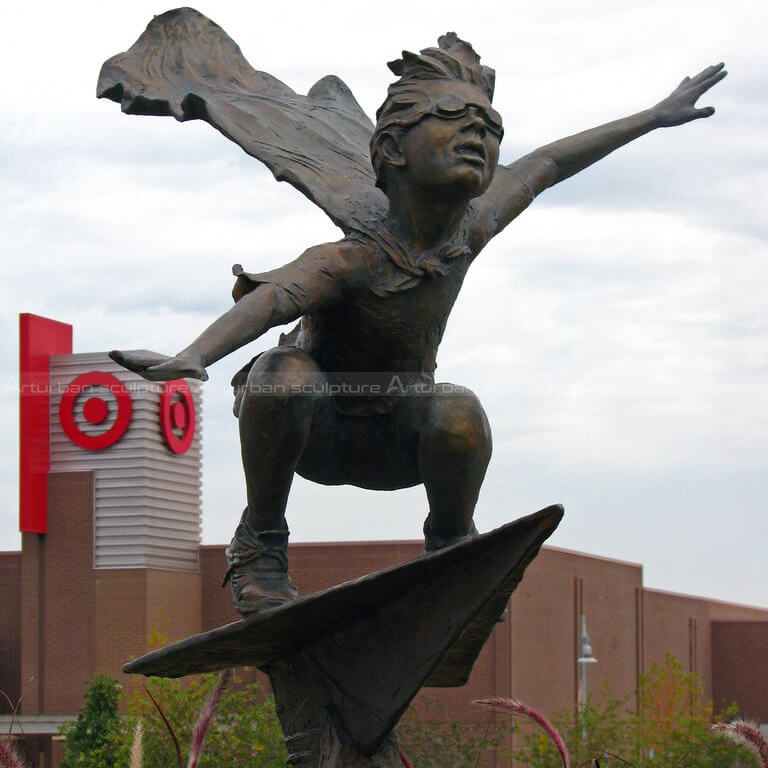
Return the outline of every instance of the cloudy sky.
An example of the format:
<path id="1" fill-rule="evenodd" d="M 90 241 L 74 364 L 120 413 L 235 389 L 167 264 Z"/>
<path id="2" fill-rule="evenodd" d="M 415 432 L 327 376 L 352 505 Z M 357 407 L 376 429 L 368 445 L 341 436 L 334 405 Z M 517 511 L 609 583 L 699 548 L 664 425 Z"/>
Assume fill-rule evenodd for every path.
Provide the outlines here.
<path id="1" fill-rule="evenodd" d="M 619 2 L 611 1 L 430 2 L 368 5 L 359 2 L 269 4 L 208 1 L 196 6 L 225 28 L 255 67 L 272 73 L 303 93 L 325 73 L 341 76 L 372 115 L 392 77 L 384 64 L 405 49 L 424 48 L 449 29 L 468 39 L 497 72 L 496 106 L 506 119 L 503 163 L 554 139 L 653 105 L 685 76 L 724 59 L 730 76 L 701 101 L 718 108 L 715 117 L 649 135 L 544 195 L 483 253 L 469 274 L 441 347 L 439 379 L 471 386 L 486 406 L 494 432 L 495 451 L 476 514 L 483 531 L 560 500 L 567 514 L 552 544 L 644 564 L 648 586 L 768 606 L 768 499 L 766 388 L 768 377 L 766 158 L 768 58 L 763 51 L 768 8 L 764 0 Z M 118 105 L 95 99 L 95 83 L 101 61 L 133 44 L 152 15 L 168 9 L 156 2 L 44 2 L 5 8 L 0 119 L 0 249 L 2 266 L 0 332 L 0 549 L 17 549 L 17 317 L 26 310 L 74 324 L 76 352 L 141 347 L 174 353 L 229 305 L 230 265 L 238 261 L 255 271 L 276 267 L 312 245 L 340 235 L 321 212 L 204 123 L 121 115 Z M 312 485 L 297 479 L 287 512 L 295 541 L 418 537 L 426 509 L 423 488 L 388 494 Z M 227 542 L 244 503 L 235 420 L 231 416 L 230 376 L 251 356 L 275 341 L 277 330 L 210 369 L 205 391 L 203 542 Z"/>

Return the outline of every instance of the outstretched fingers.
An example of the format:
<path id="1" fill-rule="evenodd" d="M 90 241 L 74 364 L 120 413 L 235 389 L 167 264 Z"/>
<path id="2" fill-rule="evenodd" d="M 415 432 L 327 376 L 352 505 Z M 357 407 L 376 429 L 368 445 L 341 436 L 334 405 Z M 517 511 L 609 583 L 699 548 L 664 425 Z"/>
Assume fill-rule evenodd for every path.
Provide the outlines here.
<path id="1" fill-rule="evenodd" d="M 713 65 L 707 67 L 697 74 L 690 78 L 685 78 L 693 84 L 706 80 L 712 77 L 723 70 L 724 66 L 724 62 L 720 62 L 720 63 Z"/>
<path id="2" fill-rule="evenodd" d="M 693 76 L 687 76 L 682 79 L 678 87 L 682 88 L 687 86 L 689 87 L 696 86 L 702 82 L 707 80 L 718 74 L 724 68 L 724 63 L 720 61 L 720 63 L 706 67 L 697 74 Z M 726 73 L 724 73 L 719 79 L 725 76 Z"/>
<path id="3" fill-rule="evenodd" d="M 696 100 L 703 94 L 727 76 L 727 71 L 723 69 L 722 63 L 709 68 L 705 72 L 712 70 L 706 77 L 700 79 L 694 90 L 694 97 L 693 104 L 695 105 Z M 708 106 L 702 108 L 696 109 L 696 118 L 702 118 L 709 117 L 715 113 L 714 107 Z"/>
<path id="4" fill-rule="evenodd" d="M 142 373 L 150 367 L 169 360 L 169 356 L 140 350 L 113 350 L 109 353 L 109 357 L 123 367 L 127 369 L 138 373 Z"/>
<path id="5" fill-rule="evenodd" d="M 696 84 L 696 89 L 699 94 L 704 93 L 727 76 L 727 71 L 721 69 Z"/>
<path id="6" fill-rule="evenodd" d="M 687 86 L 688 90 L 694 97 L 694 101 L 711 88 L 727 76 L 727 71 L 723 69 L 725 64 L 721 63 L 707 68 L 690 80 Z"/>
<path id="7" fill-rule="evenodd" d="M 139 374 L 144 378 L 150 381 L 165 381 L 183 378 L 194 378 L 206 381 L 208 376 L 204 368 L 193 361 L 180 357 L 170 357 L 166 355 L 139 350 L 126 351 L 114 350 L 109 353 L 110 358 L 125 368 Z"/>

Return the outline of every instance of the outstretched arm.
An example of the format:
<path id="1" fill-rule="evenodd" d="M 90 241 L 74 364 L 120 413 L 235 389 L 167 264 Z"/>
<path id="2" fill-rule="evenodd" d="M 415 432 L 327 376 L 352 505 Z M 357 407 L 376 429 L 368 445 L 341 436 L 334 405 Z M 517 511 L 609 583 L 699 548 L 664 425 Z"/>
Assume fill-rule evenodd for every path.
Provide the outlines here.
<path id="1" fill-rule="evenodd" d="M 657 128 L 676 126 L 698 119 L 711 116 L 715 111 L 713 107 L 696 108 L 695 103 L 699 97 L 727 75 L 721 63 L 707 68 L 691 79 L 686 77 L 668 97 L 649 109 L 557 141 L 537 149 L 508 166 L 498 168 L 496 178 L 486 194 L 491 209 L 495 234 L 526 208 L 539 193 L 586 168 L 620 147 Z"/>
<path id="2" fill-rule="evenodd" d="M 149 380 L 159 381 L 190 377 L 207 380 L 206 367 L 260 336 L 272 327 L 290 322 L 303 315 L 330 305 L 341 299 L 350 272 L 354 265 L 347 256 L 345 244 L 328 244 L 309 249 L 294 262 L 264 275 L 264 282 L 259 282 L 253 290 L 243 295 L 238 294 L 235 306 L 215 320 L 199 337 L 174 357 L 138 352 L 112 351 L 109 356 L 115 361 Z"/>

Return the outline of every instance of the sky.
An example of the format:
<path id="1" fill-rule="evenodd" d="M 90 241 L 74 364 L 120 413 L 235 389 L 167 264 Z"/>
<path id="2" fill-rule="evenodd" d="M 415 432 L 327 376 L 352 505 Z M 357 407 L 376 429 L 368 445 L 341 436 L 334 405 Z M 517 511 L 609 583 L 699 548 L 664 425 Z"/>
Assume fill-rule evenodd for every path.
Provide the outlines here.
<path id="1" fill-rule="evenodd" d="M 341 76 L 372 116 L 392 78 L 384 62 L 431 44 L 448 29 L 468 40 L 497 74 L 494 104 L 506 120 L 501 162 L 510 162 L 539 145 L 654 105 L 686 76 L 723 59 L 730 75 L 699 103 L 717 107 L 715 117 L 647 135 L 543 195 L 481 254 L 469 273 L 439 351 L 438 379 L 469 386 L 483 402 L 493 429 L 494 453 L 476 512 L 477 527 L 485 531 L 558 501 L 567 509 L 552 545 L 643 564 L 646 586 L 768 607 L 768 521 L 768 420 L 767 217 L 768 59 L 763 51 L 768 7 L 762 0 L 729 2 L 550 0 L 469 4 L 453 0 L 377 6 L 354 2 L 262 4 L 210 1 L 196 6 L 230 33 L 254 68 L 272 73 L 302 93 L 326 73 Z M 73 324 L 76 352 L 139 348 L 175 353 L 229 305 L 233 262 L 255 272 L 280 266 L 310 246 L 341 236 L 323 213 L 204 123 L 122 115 L 117 104 L 94 97 L 100 63 L 132 45 L 152 16 L 169 8 L 152 2 L 42 2 L 5 7 L 0 118 L 0 340 L 0 550 L 18 549 L 18 313 L 29 311 Z M 313 485 L 297 477 L 287 511 L 294 541 L 419 538 L 426 510 L 423 487 L 389 493 Z M 245 503 L 236 422 L 231 413 L 230 377 L 247 359 L 276 342 L 277 329 L 210 368 L 204 391 L 203 543 L 227 543 Z"/>

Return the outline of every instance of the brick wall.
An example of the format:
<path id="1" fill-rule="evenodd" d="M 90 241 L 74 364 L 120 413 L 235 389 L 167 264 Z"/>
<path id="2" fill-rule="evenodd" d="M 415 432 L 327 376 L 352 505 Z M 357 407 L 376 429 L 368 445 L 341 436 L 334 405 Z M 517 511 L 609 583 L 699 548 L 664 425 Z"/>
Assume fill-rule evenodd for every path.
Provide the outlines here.
<path id="1" fill-rule="evenodd" d="M 91 472 L 51 473 L 48 480 L 48 535 L 24 533 L 22 539 L 22 564 L 21 597 L 23 608 L 21 626 L 22 709 L 24 714 L 64 714 L 76 711 L 82 698 L 84 680 L 94 672 L 94 595 L 91 571 L 92 558 L 93 477 Z"/>
<path id="2" fill-rule="evenodd" d="M 742 716 L 760 723 L 768 723 L 768 666 L 765 661 L 768 656 L 768 621 L 746 621 L 712 622 L 713 682 L 713 699 L 716 709 L 722 709 L 737 700 Z"/>
<path id="3" fill-rule="evenodd" d="M 21 634 L 21 594 L 20 590 L 21 574 L 21 554 L 17 552 L 0 552 L 0 604 L 2 615 L 0 623 L 0 690 L 4 691 L 14 704 L 19 700 L 21 693 L 20 666 Z M 0 714 L 7 714 L 11 712 L 10 706 L 3 697 L 0 697 Z"/>

